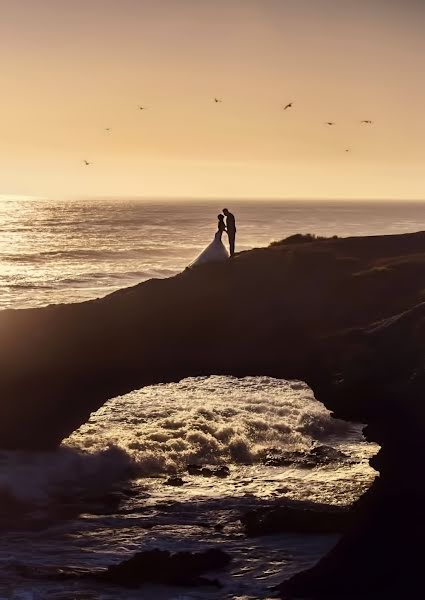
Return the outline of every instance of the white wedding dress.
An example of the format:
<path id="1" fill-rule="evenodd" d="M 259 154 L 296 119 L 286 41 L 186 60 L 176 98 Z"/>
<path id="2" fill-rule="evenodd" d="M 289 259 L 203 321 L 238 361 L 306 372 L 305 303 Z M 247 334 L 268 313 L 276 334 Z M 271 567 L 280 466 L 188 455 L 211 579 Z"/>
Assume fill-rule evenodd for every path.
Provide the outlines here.
<path id="1" fill-rule="evenodd" d="M 222 241 L 222 231 L 218 230 L 215 235 L 213 240 L 205 249 L 189 266 L 189 268 L 195 267 L 201 265 L 208 263 L 224 261 L 229 258 L 229 254 Z"/>

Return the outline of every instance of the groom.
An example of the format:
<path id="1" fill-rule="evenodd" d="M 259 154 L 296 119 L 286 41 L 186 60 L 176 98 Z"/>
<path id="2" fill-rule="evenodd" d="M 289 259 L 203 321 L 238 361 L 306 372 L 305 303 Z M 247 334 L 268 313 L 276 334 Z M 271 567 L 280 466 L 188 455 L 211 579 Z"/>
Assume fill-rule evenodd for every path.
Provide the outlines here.
<path id="1" fill-rule="evenodd" d="M 223 213 L 226 217 L 226 228 L 229 240 L 230 254 L 231 258 L 235 253 L 235 242 L 236 232 L 235 217 L 227 208 L 223 208 Z"/>

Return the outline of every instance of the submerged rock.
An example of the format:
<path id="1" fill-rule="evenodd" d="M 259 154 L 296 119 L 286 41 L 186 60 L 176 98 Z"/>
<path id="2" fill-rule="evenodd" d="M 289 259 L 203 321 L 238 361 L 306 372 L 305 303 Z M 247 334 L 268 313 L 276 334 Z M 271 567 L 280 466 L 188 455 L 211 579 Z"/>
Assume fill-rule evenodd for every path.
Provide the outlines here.
<path id="1" fill-rule="evenodd" d="M 318 466 L 327 465 L 334 463 L 348 463 L 352 462 L 349 456 L 343 452 L 337 449 L 327 445 L 318 445 L 307 451 L 286 451 L 282 448 L 270 449 L 264 456 L 262 460 L 263 464 L 267 466 L 287 466 L 296 464 L 298 467 L 311 468 Z"/>
<path id="2" fill-rule="evenodd" d="M 204 573 L 225 568 L 231 561 L 230 557 L 220 549 L 211 549 L 200 553 L 182 552 L 172 554 L 168 551 L 156 549 L 137 553 L 131 558 L 117 565 L 111 566 L 104 572 L 90 576 L 104 582 L 130 587 L 136 587 L 146 582 L 170 585 L 192 586 L 211 585 L 220 587 L 220 583 L 216 580 L 207 579 L 200 576 Z"/>
<path id="3" fill-rule="evenodd" d="M 198 465 L 194 464 L 190 464 L 188 465 L 187 466 L 187 470 L 189 475 L 200 476 L 202 475 L 202 467 Z"/>
<path id="4" fill-rule="evenodd" d="M 164 481 L 164 485 L 172 486 L 177 487 L 183 486 L 186 482 L 180 477 L 169 477 L 168 479 Z"/>
<path id="5" fill-rule="evenodd" d="M 195 476 L 212 477 L 214 476 L 222 478 L 230 476 L 230 468 L 224 465 L 220 466 L 204 466 L 200 465 L 190 464 L 186 467 L 189 474 Z"/>
<path id="6" fill-rule="evenodd" d="M 222 550 L 214 548 L 201 552 L 183 552 L 171 553 L 167 551 L 156 549 L 139 552 L 130 558 L 116 565 L 112 565 L 103 571 L 90 571 L 86 568 L 80 568 L 64 569 L 55 567 L 16 565 L 13 568 L 16 573 L 25 578 L 58 581 L 81 580 L 93 580 L 105 583 L 131 588 L 135 588 L 145 583 L 151 583 L 176 586 L 207 586 L 222 587 L 218 580 L 205 578 L 200 575 L 208 572 L 222 570 L 230 564 L 231 558 Z"/>

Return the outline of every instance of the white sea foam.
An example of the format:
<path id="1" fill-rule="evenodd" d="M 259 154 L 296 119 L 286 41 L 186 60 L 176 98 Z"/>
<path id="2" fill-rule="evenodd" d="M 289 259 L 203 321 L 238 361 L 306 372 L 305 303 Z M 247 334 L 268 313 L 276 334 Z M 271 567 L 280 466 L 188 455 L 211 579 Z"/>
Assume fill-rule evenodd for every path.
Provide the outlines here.
<path id="1" fill-rule="evenodd" d="M 240 379 L 222 376 L 187 378 L 179 383 L 151 386 L 111 400 L 91 416 L 90 420 L 66 440 L 58 451 L 49 453 L 6 452 L 2 454 L 0 470 L 0 497 L 15 498 L 18 502 L 43 505 L 60 495 L 89 495 L 109 487 L 120 480 L 161 475 L 183 471 L 189 463 L 242 465 L 259 463 L 266 449 L 306 452 L 318 443 L 332 444 L 339 439 L 349 439 L 355 448 L 362 439 L 359 428 L 333 418 L 324 406 L 315 400 L 312 391 L 303 382 L 278 380 L 267 377 L 248 377 Z"/>
<path id="2" fill-rule="evenodd" d="M 316 441 L 322 441 L 336 434 L 342 435 L 350 431 L 350 425 L 332 418 L 327 410 L 315 400 L 312 391 L 302 382 L 288 382 L 265 377 L 248 377 L 241 379 L 221 376 L 187 378 L 179 383 L 148 387 L 110 401 L 67 441 L 67 445 L 90 452 L 100 452 L 112 447 L 120 448 L 129 456 L 135 469 L 140 475 L 179 471 L 189 463 L 251 463 L 257 461 L 265 448 L 280 447 L 290 450 L 307 450 Z"/>

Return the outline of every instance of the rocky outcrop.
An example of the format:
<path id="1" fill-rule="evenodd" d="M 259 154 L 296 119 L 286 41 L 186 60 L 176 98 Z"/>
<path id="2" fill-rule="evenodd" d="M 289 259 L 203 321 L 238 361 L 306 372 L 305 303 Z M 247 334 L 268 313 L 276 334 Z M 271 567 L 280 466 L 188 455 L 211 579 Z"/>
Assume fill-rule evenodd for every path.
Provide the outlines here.
<path id="1" fill-rule="evenodd" d="M 74 580 L 86 580 L 90 582 L 99 582 L 129 588 L 136 588 L 147 583 L 175 586 L 193 587 L 204 586 L 223 587 L 217 577 L 213 579 L 204 577 L 205 573 L 216 573 L 223 570 L 231 564 L 231 557 L 221 549 L 213 547 L 205 551 L 199 552 L 180 552 L 172 553 L 166 550 L 156 549 L 146 550 L 136 553 L 128 559 L 104 569 L 77 568 L 65 569 L 53 566 L 28 566 L 20 564 L 14 565 L 14 569 L 20 576 L 34 580 L 51 580 L 59 582 Z"/>
<path id="2" fill-rule="evenodd" d="M 340 349 L 341 369 L 330 386 L 323 386 L 318 395 L 336 414 L 345 418 L 362 420 L 368 424 L 364 431 L 367 439 L 378 443 L 382 447 L 370 464 L 380 473 L 368 492 L 352 507 L 350 518 L 352 525 L 334 549 L 313 568 L 294 577 L 280 586 L 281 598 L 360 599 L 397 599 L 422 595 L 423 581 L 422 572 L 425 523 L 423 508 L 425 497 L 425 484 L 420 471 L 425 459 L 424 437 L 425 415 L 424 399 L 425 381 L 424 356 L 425 328 L 425 305 L 421 304 L 394 317 L 390 317 L 360 331 L 353 331 L 342 336 L 343 345 Z"/>
<path id="3" fill-rule="evenodd" d="M 264 375 L 305 380 L 318 398 L 340 418 L 367 423 L 366 436 L 382 447 L 372 464 L 381 474 L 367 494 L 353 508 L 357 523 L 331 554 L 310 571 L 296 577 L 281 588 L 283 597 L 315 596 L 325 598 L 366 597 L 386 588 L 387 596 L 419 581 L 415 544 L 421 543 L 424 530 L 421 508 L 425 493 L 420 471 L 424 456 L 425 413 L 423 395 L 425 380 L 425 234 L 306 241 L 298 238 L 241 254 L 225 263 L 207 265 L 164 280 L 153 280 L 91 302 L 0 313 L 0 446 L 4 448 L 53 449 L 109 398 L 149 384 L 203 374 Z"/>
<path id="4" fill-rule="evenodd" d="M 156 549 L 140 552 L 119 564 L 110 566 L 107 570 L 100 573 L 89 574 L 87 578 L 93 578 L 99 581 L 129 587 L 135 587 L 148 582 L 169 585 L 192 586 L 212 585 L 217 587 L 221 587 L 219 580 L 205 578 L 200 575 L 208 572 L 215 571 L 225 568 L 231 561 L 230 557 L 222 550 L 214 548 L 206 551 L 196 553 L 186 552 L 170 553 L 169 551 Z"/>

